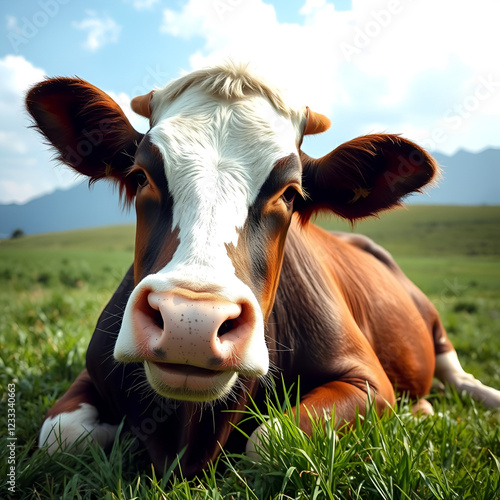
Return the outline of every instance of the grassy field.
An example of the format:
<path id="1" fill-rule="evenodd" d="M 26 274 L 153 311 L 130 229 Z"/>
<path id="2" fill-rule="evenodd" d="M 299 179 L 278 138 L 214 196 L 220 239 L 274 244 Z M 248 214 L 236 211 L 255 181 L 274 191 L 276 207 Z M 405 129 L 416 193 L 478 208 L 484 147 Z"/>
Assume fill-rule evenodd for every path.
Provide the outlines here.
<path id="1" fill-rule="evenodd" d="M 6 483 L 11 452 L 8 445 L 9 389 L 15 388 L 15 455 L 16 491 L 11 498 L 205 498 L 266 499 L 305 498 L 449 498 L 500 499 L 500 410 L 489 410 L 452 390 L 436 391 L 429 396 L 437 415 L 423 420 L 408 417 L 408 402 L 401 399 L 394 415 L 380 419 L 371 413 L 350 433 L 340 437 L 334 429 L 318 429 L 312 439 L 306 438 L 279 408 L 287 403 L 270 400 L 268 412 L 282 423 L 283 437 L 270 433 L 269 452 L 258 465 L 247 458 L 221 455 L 219 466 L 190 481 L 168 471 L 159 478 L 150 469 L 138 471 L 126 434 L 108 455 L 91 447 L 78 456 L 60 453 L 50 457 L 33 446 L 44 414 L 83 368 L 85 352 L 98 315 L 132 261 L 134 229 L 126 226 L 25 237 L 17 240 L 0 241 L 0 412 L 2 416 L 0 457 L 1 499 L 9 496 Z M 465 368 L 490 386 L 500 387 L 500 207 L 412 207 L 355 225 L 355 230 L 369 235 L 391 251 L 405 271 L 435 302 Z M 351 230 L 335 219 L 320 219 L 321 224 L 332 229 Z M 253 414 L 258 421 L 266 416 Z"/>

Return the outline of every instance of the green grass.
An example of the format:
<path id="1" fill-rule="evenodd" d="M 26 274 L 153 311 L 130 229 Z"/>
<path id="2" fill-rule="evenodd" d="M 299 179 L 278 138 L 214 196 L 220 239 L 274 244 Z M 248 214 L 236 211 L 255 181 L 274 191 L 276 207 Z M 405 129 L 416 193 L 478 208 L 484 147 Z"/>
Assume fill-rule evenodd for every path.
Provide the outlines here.
<path id="1" fill-rule="evenodd" d="M 0 240 L 0 249 L 39 251 L 47 249 L 52 250 L 60 249 L 67 251 L 104 252 L 124 251 L 132 254 L 134 247 L 134 227 L 129 225 L 116 226 L 87 229 L 53 233 L 46 233 L 8 240 Z"/>
<path id="2" fill-rule="evenodd" d="M 161 478 L 149 468 L 138 470 L 137 458 L 130 450 L 131 440 L 125 434 L 109 454 L 93 447 L 75 456 L 63 452 L 50 457 L 33 446 L 44 414 L 83 368 L 86 349 L 99 313 L 132 261 L 133 227 L 121 227 L 33 236 L 0 243 L 0 413 L 5 423 L 0 428 L 0 466 L 1 488 L 5 488 L 8 452 L 6 447 L 7 411 L 6 387 L 13 382 L 16 387 L 16 498 L 105 498 L 114 499 L 207 498 L 261 499 L 314 498 L 447 498 L 500 499 L 500 441 L 499 410 L 490 410 L 450 390 L 436 391 L 430 397 L 437 415 L 419 421 L 408 416 L 408 401 L 401 400 L 393 415 L 379 418 L 371 412 L 350 433 L 340 433 L 334 429 L 317 427 L 312 439 L 305 436 L 282 410 L 293 403 L 271 399 L 265 414 L 249 409 L 258 426 L 269 414 L 282 430 L 270 429 L 267 451 L 258 465 L 244 456 L 220 456 L 218 466 L 189 481 L 167 470 Z M 367 233 L 389 248 L 403 268 L 435 302 L 465 368 L 489 385 L 500 387 L 500 247 L 500 207 L 410 207 L 358 225 L 355 229 Z M 8 491 L 0 490 L 0 498 L 6 498 Z M 346 228 L 335 222 L 336 229 Z"/>

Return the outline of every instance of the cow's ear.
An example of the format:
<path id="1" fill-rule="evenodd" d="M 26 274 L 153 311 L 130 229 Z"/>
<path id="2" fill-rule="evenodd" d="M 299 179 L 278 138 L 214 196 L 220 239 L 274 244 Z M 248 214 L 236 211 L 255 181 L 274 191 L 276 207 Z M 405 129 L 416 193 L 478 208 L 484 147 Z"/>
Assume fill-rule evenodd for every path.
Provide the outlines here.
<path id="1" fill-rule="evenodd" d="M 75 78 L 56 78 L 44 81 L 31 88 L 26 97 L 26 107 L 34 119 L 35 125 L 57 152 L 58 159 L 82 174 L 90 177 L 93 181 L 105 177 L 109 177 L 121 180 L 126 169 L 132 165 L 136 149 L 143 136 L 134 129 L 117 103 L 103 91 L 83 80 Z"/>
<path id="2" fill-rule="evenodd" d="M 344 143 L 322 158 L 312 159 L 301 151 L 301 158 L 303 166 L 303 187 L 307 195 L 305 199 L 296 200 L 295 208 L 304 223 L 308 221 L 312 214 L 324 210 L 330 210 L 343 217 L 352 220 L 366 217 L 399 204 L 401 199 L 411 192 L 417 192 L 435 177 L 440 169 L 434 159 L 420 147 L 413 143 L 396 135 L 376 134 L 360 137 Z"/>

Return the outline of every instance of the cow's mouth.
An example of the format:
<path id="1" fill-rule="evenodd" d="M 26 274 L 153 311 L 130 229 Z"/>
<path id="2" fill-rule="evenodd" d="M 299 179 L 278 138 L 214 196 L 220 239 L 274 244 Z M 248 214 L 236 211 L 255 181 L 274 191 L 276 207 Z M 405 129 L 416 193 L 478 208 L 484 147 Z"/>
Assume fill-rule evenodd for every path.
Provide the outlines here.
<path id="1" fill-rule="evenodd" d="M 236 382 L 238 375 L 236 371 L 220 371 L 203 368 L 191 365 L 145 361 L 145 370 L 148 381 L 153 389 L 162 396 L 174 399 L 203 402 L 212 401 L 222 398 L 228 395 Z"/>
<path id="2" fill-rule="evenodd" d="M 168 373 L 182 374 L 186 376 L 190 376 L 207 377 L 214 376 L 222 373 L 221 371 L 208 369 L 195 366 L 191 365 L 181 364 L 168 363 L 156 362 L 152 363 L 161 370 Z"/>

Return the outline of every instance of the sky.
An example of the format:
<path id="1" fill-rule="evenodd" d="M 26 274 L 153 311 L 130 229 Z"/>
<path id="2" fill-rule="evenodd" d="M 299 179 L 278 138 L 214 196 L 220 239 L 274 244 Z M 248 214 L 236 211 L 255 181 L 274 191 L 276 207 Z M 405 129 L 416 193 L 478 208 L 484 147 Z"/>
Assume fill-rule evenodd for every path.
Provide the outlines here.
<path id="1" fill-rule="evenodd" d="M 135 127 L 142 132 L 147 131 L 147 121 L 130 111 L 130 98 L 150 91 L 191 70 L 215 64 L 230 58 L 250 63 L 255 70 L 283 89 L 292 106 L 307 106 L 332 118 L 332 128 L 326 133 L 305 139 L 303 149 L 311 156 L 321 157 L 343 142 L 362 134 L 378 132 L 399 133 L 432 151 L 451 155 L 462 149 L 473 152 L 500 147 L 500 34 L 500 2 L 496 0 L 256 0 L 53 0 L 0 2 L 0 203 L 20 203 L 81 181 L 67 168 L 57 165 L 38 133 L 33 130 L 23 102 L 26 89 L 48 76 L 79 76 L 107 92 L 120 104 Z"/>

